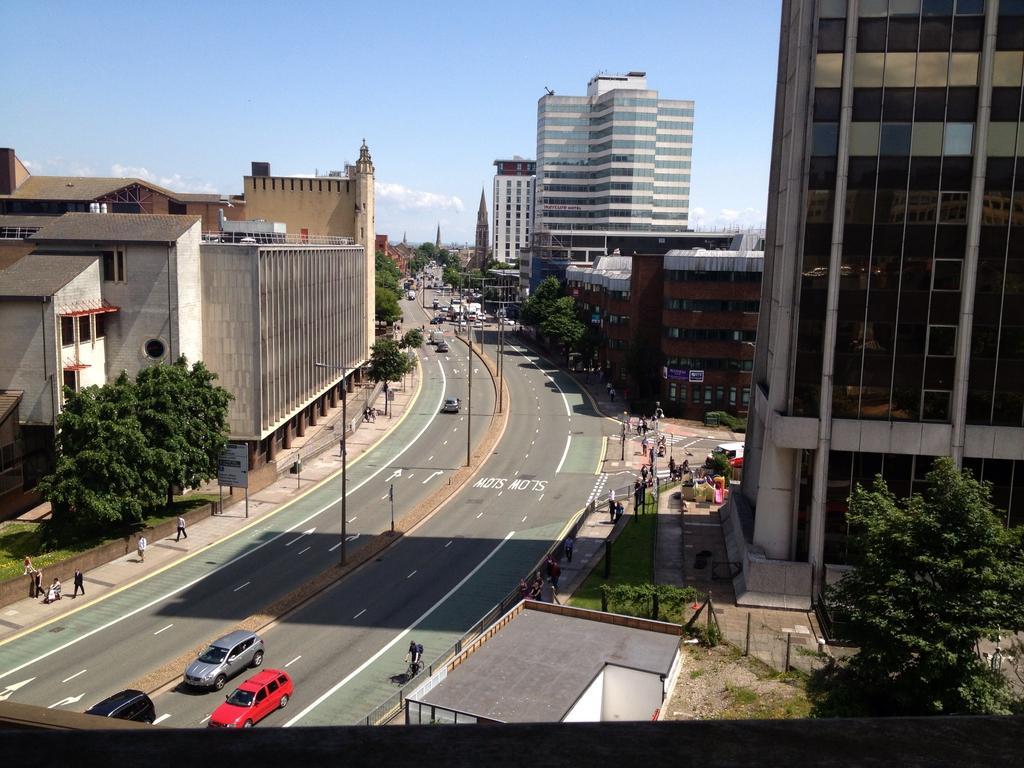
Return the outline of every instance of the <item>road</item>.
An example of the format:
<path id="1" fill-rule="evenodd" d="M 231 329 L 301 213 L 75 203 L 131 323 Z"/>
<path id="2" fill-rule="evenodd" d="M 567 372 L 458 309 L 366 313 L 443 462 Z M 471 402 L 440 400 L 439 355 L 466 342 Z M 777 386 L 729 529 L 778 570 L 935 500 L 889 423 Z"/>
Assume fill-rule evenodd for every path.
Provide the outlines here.
<path id="1" fill-rule="evenodd" d="M 340 540 L 340 478 L 327 482 L 219 544 L 199 552 L 135 584 L 0 646 L 0 699 L 82 710 L 192 647 L 207 641 L 337 563 Z M 447 356 L 425 346 L 420 354 L 424 381 L 418 399 L 388 439 L 349 466 L 348 530 L 350 550 L 358 548 L 362 534 L 375 534 L 390 527 L 389 485 L 395 485 L 395 514 L 399 517 L 443 484 L 466 461 L 466 416 L 438 413 L 445 394 L 467 399 L 467 348 L 455 342 Z M 494 388 L 486 369 L 474 358 L 473 365 L 473 433 L 474 446 L 485 430 L 495 406 Z"/>

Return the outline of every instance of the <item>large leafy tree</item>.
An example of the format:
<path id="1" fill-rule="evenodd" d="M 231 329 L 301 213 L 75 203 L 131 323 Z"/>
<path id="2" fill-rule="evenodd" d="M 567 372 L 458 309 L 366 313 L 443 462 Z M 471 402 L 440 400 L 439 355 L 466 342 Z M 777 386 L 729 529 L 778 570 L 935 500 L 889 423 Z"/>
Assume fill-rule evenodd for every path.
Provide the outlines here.
<path id="1" fill-rule="evenodd" d="M 375 251 L 375 286 L 386 288 L 397 293 L 401 274 L 396 263 L 382 251 Z"/>
<path id="2" fill-rule="evenodd" d="M 173 502 L 174 487 L 188 488 L 197 486 L 216 475 L 218 457 L 226 444 L 228 435 L 227 418 L 230 393 L 215 384 L 216 377 L 200 361 L 190 368 L 185 358 L 181 357 L 174 364 L 151 366 L 140 371 L 136 379 L 138 414 L 154 463 L 153 472 L 164 479 L 167 503 Z"/>
<path id="3" fill-rule="evenodd" d="M 521 313 L 521 322 L 525 325 L 540 325 L 545 318 L 552 312 L 556 301 L 561 297 L 562 288 L 556 277 L 549 277 L 542 281 L 535 292 L 523 303 Z"/>
<path id="4" fill-rule="evenodd" d="M 421 347 L 424 341 L 424 336 L 422 331 L 416 327 L 408 331 L 402 336 L 401 347 L 409 349 L 415 349 Z"/>
<path id="5" fill-rule="evenodd" d="M 388 338 L 380 338 L 372 345 L 369 369 L 369 374 L 374 381 L 381 382 L 387 382 L 398 381 L 408 371 L 410 366 L 408 357 L 403 353 L 398 342 Z"/>
<path id="6" fill-rule="evenodd" d="M 540 322 L 540 329 L 544 335 L 560 344 L 567 352 L 576 350 L 581 346 L 586 334 L 586 327 L 578 318 L 574 299 L 565 295 L 557 299 L 552 303 L 546 315 Z"/>
<path id="7" fill-rule="evenodd" d="M 116 381 L 102 387 L 88 387 L 76 393 L 66 388 L 64 409 L 58 418 L 57 426 L 55 471 L 41 480 L 39 487 L 40 494 L 52 504 L 52 516 L 46 527 L 46 539 L 52 543 L 66 542 L 97 530 L 106 530 L 140 522 L 146 511 L 162 504 L 162 485 L 152 471 L 155 463 L 138 415 L 137 390 L 130 378 L 123 373 Z"/>
<path id="8" fill-rule="evenodd" d="M 1005 679 L 977 656 L 977 641 L 1003 632 L 1024 629 L 1024 528 L 1005 528 L 991 503 L 989 486 L 958 470 L 951 459 L 940 457 L 927 477 L 927 492 L 898 500 L 879 476 L 870 490 L 858 486 L 851 496 L 848 514 L 856 568 L 828 592 L 829 602 L 847 619 L 847 637 L 860 651 L 832 676 L 820 708 L 823 712 L 846 713 L 853 711 L 901 715 L 1011 712 L 1013 701 Z"/>
<path id="9" fill-rule="evenodd" d="M 396 292 L 384 287 L 378 285 L 375 290 L 375 317 L 377 322 L 388 324 L 392 324 L 400 319 L 402 315 L 398 300 L 398 296 Z"/>

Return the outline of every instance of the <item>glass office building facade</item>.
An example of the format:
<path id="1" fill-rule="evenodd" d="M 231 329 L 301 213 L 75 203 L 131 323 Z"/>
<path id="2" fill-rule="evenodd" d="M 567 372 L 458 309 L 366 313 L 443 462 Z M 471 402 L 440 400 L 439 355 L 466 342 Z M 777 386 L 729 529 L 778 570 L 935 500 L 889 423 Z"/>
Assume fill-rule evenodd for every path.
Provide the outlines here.
<path id="1" fill-rule="evenodd" d="M 788 0 L 784 1 L 766 268 L 764 306 L 776 305 L 760 322 L 754 378 L 761 391 L 752 433 L 753 463 L 743 493 L 755 506 L 754 540 L 772 557 L 810 563 L 814 588 L 821 584 L 827 565 L 847 562 L 846 500 L 855 482 L 867 483 L 880 472 L 899 495 L 917 490 L 936 456 L 948 455 L 993 484 L 995 501 L 1009 525 L 1024 522 L 1024 121 L 1024 0 Z"/>

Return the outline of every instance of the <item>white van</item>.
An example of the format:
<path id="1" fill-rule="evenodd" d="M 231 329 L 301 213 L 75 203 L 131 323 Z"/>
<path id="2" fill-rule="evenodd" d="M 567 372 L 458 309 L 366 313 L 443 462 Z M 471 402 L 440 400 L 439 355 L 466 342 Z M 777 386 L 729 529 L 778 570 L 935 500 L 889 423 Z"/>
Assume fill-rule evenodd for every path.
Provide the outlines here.
<path id="1" fill-rule="evenodd" d="M 429 344 L 437 344 L 440 342 L 444 341 L 444 335 L 442 331 L 436 330 L 430 332 Z"/>
<path id="2" fill-rule="evenodd" d="M 730 442 L 717 445 L 711 453 L 725 453 L 731 465 L 736 466 L 742 466 L 742 462 L 744 454 L 744 448 L 745 444 L 741 442 Z M 711 454 L 709 454 L 708 459 L 711 459 Z"/>

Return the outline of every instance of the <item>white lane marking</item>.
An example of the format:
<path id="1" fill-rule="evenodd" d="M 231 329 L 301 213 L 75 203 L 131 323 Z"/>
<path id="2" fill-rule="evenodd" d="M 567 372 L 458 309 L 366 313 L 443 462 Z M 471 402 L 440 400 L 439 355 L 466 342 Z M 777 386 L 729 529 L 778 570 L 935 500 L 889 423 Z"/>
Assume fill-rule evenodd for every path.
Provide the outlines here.
<path id="1" fill-rule="evenodd" d="M 567 456 L 569 451 L 571 440 L 571 434 L 567 436 L 565 448 L 563 454 L 559 463 L 556 469 L 556 474 L 560 472 Z"/>
<path id="2" fill-rule="evenodd" d="M 360 534 L 356 534 L 351 536 L 346 537 L 346 541 L 352 541 L 358 538 Z"/>
<path id="3" fill-rule="evenodd" d="M 388 499 L 388 495 L 385 495 L 381 497 L 382 502 L 383 501 Z"/>
<path id="4" fill-rule="evenodd" d="M 300 655 L 298 656 L 297 656 L 286 664 L 284 665 L 286 669 L 288 667 L 303 657 Z"/>
<path id="5" fill-rule="evenodd" d="M 233 592 L 237 592 L 243 589 L 251 583 L 251 581 L 247 581 L 239 586 L 233 590 Z"/>
<path id="6" fill-rule="evenodd" d="M 305 548 L 297 553 L 297 555 L 299 555 L 303 554 L 311 549 L 311 545 Z"/>
<path id="7" fill-rule="evenodd" d="M 337 498 L 268 540 L 259 544 L 206 573 L 157 597 L 150 601 L 70 640 L 42 654 L 0 674 L 2 679 L 111 627 L 156 605 L 179 593 L 189 589 L 202 581 L 227 568 L 283 537 L 331 508 L 338 502 Z M 427 421 L 416 435 L 388 462 L 366 478 L 349 489 L 348 494 L 352 494 L 372 480 L 388 466 L 392 464 L 420 439 L 437 415 L 442 403 L 447 379 L 439 360 L 438 364 L 442 378 L 442 389 L 439 400 L 434 409 L 434 415 Z M 358 537 L 357 533 L 348 539 L 350 541 Z"/>
<path id="8" fill-rule="evenodd" d="M 542 493 L 538 499 L 538 502 L 543 499 L 544 494 Z"/>
<path id="9" fill-rule="evenodd" d="M 503 494 L 503 490 L 501 491 L 499 491 L 498 496 L 501 496 Z"/>
<path id="10" fill-rule="evenodd" d="M 445 548 L 449 547 L 453 542 L 453 540 L 449 540 L 445 545 Z"/>
<path id="11" fill-rule="evenodd" d="M 480 512 L 476 517 L 476 519 L 478 519 L 483 516 L 483 512 Z"/>
<path id="12" fill-rule="evenodd" d="M 538 434 L 539 434 L 540 429 L 538 428 L 534 431 Z"/>
<path id="13" fill-rule="evenodd" d="M 155 725 L 159 724 L 172 716 L 168 713 L 165 713 L 154 720 L 152 724 Z"/>
<path id="14" fill-rule="evenodd" d="M 514 529 L 506 535 L 485 558 L 433 605 L 410 625 L 344 678 L 326 691 L 289 721 L 285 723 L 283 727 L 290 727 L 326 700 L 401 641 L 418 625 L 431 615 L 477 573 L 515 534 Z"/>
<path id="15" fill-rule="evenodd" d="M 412 478 L 414 475 L 414 473 L 410 473 L 406 476 L 409 478 Z"/>
<path id="16" fill-rule="evenodd" d="M 169 624 L 153 633 L 153 635 L 158 635 L 163 632 L 172 627 L 173 627 L 173 623 Z"/>
<path id="17" fill-rule="evenodd" d="M 84 669 L 62 680 L 61 682 L 64 683 L 68 682 L 85 673 L 88 669 Z"/>
<path id="18" fill-rule="evenodd" d="M 417 570 L 415 570 L 408 574 L 409 575 L 405 578 L 409 579 L 417 573 Z"/>
<path id="19" fill-rule="evenodd" d="M 367 609 L 366 610 L 365 608 L 360 611 L 354 616 L 353 615 L 353 620 L 358 618 L 365 613 L 366 613 Z"/>
<path id="20" fill-rule="evenodd" d="M 57 707 L 76 703 L 81 700 L 85 696 L 84 692 L 75 697 L 67 697 L 49 705 L 48 709 L 52 709 Z"/>
<path id="21" fill-rule="evenodd" d="M 212 716 L 212 714 L 213 713 L 209 714 L 200 721 L 200 724 L 206 723 Z"/>
<path id="22" fill-rule="evenodd" d="M 347 522 L 348 523 L 350 524 L 354 522 L 357 518 L 357 516 L 353 516 L 353 517 L 348 519 Z"/>
<path id="23" fill-rule="evenodd" d="M 341 546 L 341 542 L 340 542 L 329 548 L 329 552 L 333 552 Z"/>
<path id="24" fill-rule="evenodd" d="M 431 456 L 428 458 L 428 462 L 432 461 L 434 457 L 435 456 Z"/>
<path id="25" fill-rule="evenodd" d="M 443 440 L 443 445 L 447 445 L 448 443 L 448 442 L 446 439 L 444 442 Z"/>
<path id="26" fill-rule="evenodd" d="M 527 453 L 526 455 L 525 453 L 524 459 L 528 459 L 529 457 L 529 453 Z"/>
<path id="27" fill-rule="evenodd" d="M 305 536 L 310 535 L 316 530 L 316 526 L 305 531 L 294 539 L 286 544 L 285 546 L 290 546 L 300 540 Z"/>
<path id="28" fill-rule="evenodd" d="M 435 471 L 425 479 L 423 480 L 421 484 L 425 484 L 435 477 L 435 476 L 443 474 L 443 471 Z"/>
<path id="29" fill-rule="evenodd" d="M 525 522 L 527 518 L 527 515 L 524 515 L 521 521 L 521 522 Z"/>

